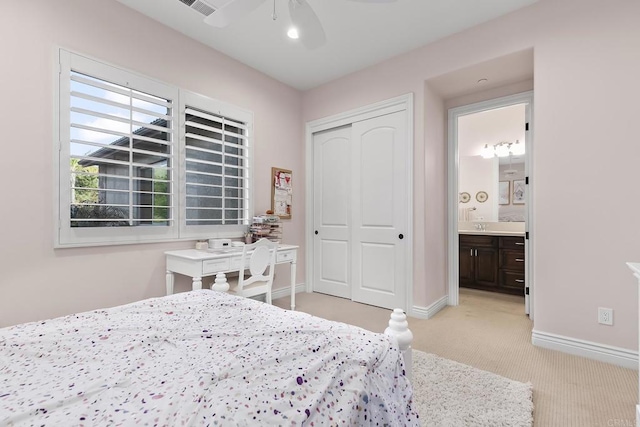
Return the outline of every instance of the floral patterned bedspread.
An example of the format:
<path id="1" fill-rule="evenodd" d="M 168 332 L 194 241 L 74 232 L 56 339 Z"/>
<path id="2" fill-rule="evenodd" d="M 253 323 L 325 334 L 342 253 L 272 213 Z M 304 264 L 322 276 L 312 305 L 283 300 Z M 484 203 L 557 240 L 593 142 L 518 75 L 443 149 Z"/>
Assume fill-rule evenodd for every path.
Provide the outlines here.
<path id="1" fill-rule="evenodd" d="M 416 413 L 411 407 L 412 389 L 403 373 L 402 356 L 391 338 L 352 326 L 282 309 L 256 301 L 207 290 L 201 290 L 146 300 L 127 305 L 0 329 L 0 425 L 51 425 L 55 426 L 138 425 L 184 426 L 199 425 L 385 425 L 400 426 L 419 425 Z"/>

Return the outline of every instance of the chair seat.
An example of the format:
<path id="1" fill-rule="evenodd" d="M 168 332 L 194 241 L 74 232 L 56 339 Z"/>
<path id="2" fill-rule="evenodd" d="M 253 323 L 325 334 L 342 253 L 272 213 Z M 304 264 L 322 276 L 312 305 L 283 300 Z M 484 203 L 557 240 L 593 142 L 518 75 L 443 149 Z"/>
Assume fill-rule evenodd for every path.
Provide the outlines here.
<path id="1" fill-rule="evenodd" d="M 253 296 L 267 293 L 270 289 L 266 283 L 260 283 L 256 282 L 248 286 L 244 286 L 241 292 L 239 292 L 237 279 L 233 280 L 229 280 L 228 282 L 230 289 L 226 292 L 232 294 L 244 296 Z"/>

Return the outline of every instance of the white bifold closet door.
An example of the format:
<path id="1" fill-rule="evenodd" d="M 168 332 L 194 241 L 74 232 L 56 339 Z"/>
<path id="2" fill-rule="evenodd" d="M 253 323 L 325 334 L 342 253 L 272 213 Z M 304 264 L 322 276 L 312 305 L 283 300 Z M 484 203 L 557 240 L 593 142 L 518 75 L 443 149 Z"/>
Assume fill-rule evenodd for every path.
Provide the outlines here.
<path id="1" fill-rule="evenodd" d="M 406 110 L 356 122 L 349 126 L 314 134 L 314 225 L 314 290 L 385 308 L 405 307 L 406 279 L 405 263 L 408 198 L 409 179 L 406 162 L 408 146 L 406 124 Z"/>

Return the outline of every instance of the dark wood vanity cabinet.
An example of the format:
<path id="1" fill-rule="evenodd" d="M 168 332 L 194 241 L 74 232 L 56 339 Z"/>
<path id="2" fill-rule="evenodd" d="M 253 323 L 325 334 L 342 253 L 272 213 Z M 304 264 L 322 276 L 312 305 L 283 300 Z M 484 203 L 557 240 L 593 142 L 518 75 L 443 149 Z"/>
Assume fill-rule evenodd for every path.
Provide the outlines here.
<path id="1" fill-rule="evenodd" d="M 524 295 L 524 238 L 514 236 L 467 235 L 459 234 L 459 286 L 485 290 L 520 295 Z"/>
<path id="2" fill-rule="evenodd" d="M 525 283 L 525 255 L 524 246 L 525 242 L 523 237 L 509 236 L 501 236 L 499 239 L 499 286 L 502 292 L 518 295 L 524 295 Z"/>
<path id="3" fill-rule="evenodd" d="M 492 289 L 498 287 L 498 238 L 494 236 L 474 235 L 460 235 L 459 254 L 459 276 L 460 286 L 482 289 Z"/>

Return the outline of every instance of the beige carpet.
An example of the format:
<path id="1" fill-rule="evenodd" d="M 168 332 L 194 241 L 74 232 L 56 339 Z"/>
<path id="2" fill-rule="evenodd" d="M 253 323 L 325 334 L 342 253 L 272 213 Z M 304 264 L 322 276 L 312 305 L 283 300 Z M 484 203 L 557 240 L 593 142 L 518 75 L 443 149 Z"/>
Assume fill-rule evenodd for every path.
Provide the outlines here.
<path id="1" fill-rule="evenodd" d="M 412 375 L 413 397 L 413 407 L 419 414 L 422 426 L 461 427 L 493 427 L 498 426 L 531 427 L 533 422 L 532 413 L 533 409 L 531 384 L 514 381 L 487 371 L 481 370 L 428 353 L 413 350 L 413 371 Z"/>
<path id="2" fill-rule="evenodd" d="M 446 307 L 430 320 L 410 319 L 409 323 L 414 335 L 414 348 L 500 375 L 516 381 L 533 383 L 534 425 L 540 427 L 571 426 L 635 426 L 635 406 L 638 399 L 638 375 L 637 371 L 537 347 L 531 344 L 531 323 L 524 313 L 522 298 L 462 289 L 460 307 Z M 297 294 L 297 309 L 317 316 L 352 324 L 381 333 L 386 328 L 389 314 L 387 310 L 320 294 Z M 289 298 L 283 298 L 273 302 L 282 307 L 289 307 Z"/>

